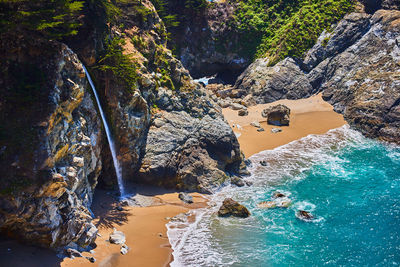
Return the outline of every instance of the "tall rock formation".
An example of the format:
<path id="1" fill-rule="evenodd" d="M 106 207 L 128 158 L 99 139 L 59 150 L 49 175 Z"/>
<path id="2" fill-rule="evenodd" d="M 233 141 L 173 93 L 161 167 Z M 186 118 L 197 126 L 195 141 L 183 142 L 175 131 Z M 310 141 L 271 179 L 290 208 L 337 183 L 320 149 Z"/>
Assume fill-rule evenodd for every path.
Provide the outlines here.
<path id="1" fill-rule="evenodd" d="M 19 238 L 42 246 L 56 248 L 74 243 L 86 247 L 96 238 L 97 228 L 91 223 L 92 217 L 89 208 L 101 168 L 100 151 L 102 139 L 100 121 L 89 91 L 82 66 L 76 55 L 64 44 L 23 37 L 10 36 L 1 40 L 2 75 L 0 77 L 0 123 L 1 127 L 0 140 L 0 170 L 2 174 L 0 186 L 0 230 L 10 236 Z"/>

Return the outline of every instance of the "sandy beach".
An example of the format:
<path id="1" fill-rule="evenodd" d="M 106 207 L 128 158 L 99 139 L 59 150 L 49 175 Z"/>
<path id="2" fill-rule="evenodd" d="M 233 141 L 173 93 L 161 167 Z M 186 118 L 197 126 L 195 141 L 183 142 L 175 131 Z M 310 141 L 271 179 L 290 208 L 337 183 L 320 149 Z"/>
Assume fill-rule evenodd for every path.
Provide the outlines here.
<path id="1" fill-rule="evenodd" d="M 322 134 L 331 129 L 337 128 L 346 124 L 343 116 L 333 111 L 333 107 L 322 99 L 320 94 L 306 99 L 294 100 L 280 100 L 272 103 L 255 105 L 248 108 L 249 113 L 248 116 L 239 116 L 237 111 L 227 108 L 223 109 L 223 113 L 226 119 L 236 134 L 242 150 L 247 158 L 254 154 L 266 150 L 273 149 L 311 134 Z M 283 104 L 291 109 L 290 120 L 290 125 L 279 127 L 266 124 L 266 119 L 261 116 L 261 113 L 264 109 L 277 104 Z M 249 125 L 255 121 L 259 122 L 261 126 L 266 131 L 258 132 L 256 127 Z M 283 132 L 275 133 L 271 132 L 271 128 L 280 128 Z"/>
<path id="2" fill-rule="evenodd" d="M 91 252 L 82 252 L 84 256 L 96 258 L 96 262 L 91 264 L 87 258 L 58 258 L 54 252 L 50 250 L 27 246 L 23 245 L 11 240 L 0 240 L 0 266 L 36 266 L 40 267 L 57 266 L 73 267 L 78 266 L 99 266 L 103 267 L 134 266 L 167 266 L 172 260 L 172 250 L 168 241 L 166 225 L 171 217 L 187 212 L 191 209 L 205 207 L 208 200 L 198 193 L 191 193 L 194 203 L 186 204 L 178 198 L 178 193 L 152 187 L 145 187 L 139 186 L 137 191 L 145 201 L 151 205 L 145 207 L 129 206 L 123 206 L 123 211 L 117 210 L 118 203 L 115 197 L 108 192 L 100 189 L 96 190 L 92 208 L 95 218 L 93 222 L 98 227 L 100 236 L 96 240 L 97 247 Z M 108 240 L 114 227 L 126 235 L 126 243 L 130 249 L 126 255 L 120 255 L 120 245 L 111 244 Z"/>

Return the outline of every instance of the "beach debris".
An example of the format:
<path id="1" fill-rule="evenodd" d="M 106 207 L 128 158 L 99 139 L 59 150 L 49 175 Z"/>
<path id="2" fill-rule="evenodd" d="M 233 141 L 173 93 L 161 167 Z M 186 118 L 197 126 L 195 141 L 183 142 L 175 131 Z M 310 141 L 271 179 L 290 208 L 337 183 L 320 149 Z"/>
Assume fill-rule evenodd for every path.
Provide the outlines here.
<path id="1" fill-rule="evenodd" d="M 260 161 L 260 165 L 265 166 L 267 166 L 267 162 L 265 160 L 261 160 L 263 161 Z"/>
<path id="2" fill-rule="evenodd" d="M 96 262 L 96 259 L 93 257 L 85 257 L 89 262 L 94 263 Z"/>
<path id="3" fill-rule="evenodd" d="M 290 110 L 287 106 L 280 104 L 268 108 L 263 110 L 261 115 L 263 116 L 261 117 L 267 118 L 267 123 L 271 125 L 280 126 L 287 126 L 289 125 L 290 117 Z"/>
<path id="4" fill-rule="evenodd" d="M 277 133 L 282 132 L 282 129 L 278 128 L 272 128 L 271 131 L 271 133 Z"/>
<path id="5" fill-rule="evenodd" d="M 254 121 L 250 123 L 250 125 L 257 128 L 261 128 L 261 126 L 259 122 L 258 121 Z"/>
<path id="6" fill-rule="evenodd" d="M 245 184 L 245 182 L 241 178 L 237 176 L 233 176 L 232 178 L 231 176 L 231 184 L 235 185 L 239 187 L 243 187 Z"/>
<path id="7" fill-rule="evenodd" d="M 163 237 L 163 234 L 161 233 L 156 234 L 160 237 Z"/>
<path id="8" fill-rule="evenodd" d="M 258 128 L 257 131 L 260 132 L 264 132 L 266 130 L 263 128 Z"/>
<path id="9" fill-rule="evenodd" d="M 186 193 L 182 192 L 180 192 L 178 196 L 180 200 L 181 199 L 184 202 L 189 204 L 193 203 L 193 197 Z"/>
<path id="10" fill-rule="evenodd" d="M 243 218 L 246 218 L 250 216 L 250 212 L 249 211 L 246 207 L 242 205 L 230 198 L 226 198 L 223 202 L 219 210 L 218 211 L 218 216 L 221 217 L 227 217 L 231 216 Z"/>
<path id="11" fill-rule="evenodd" d="M 73 259 L 73 258 L 78 257 L 82 257 L 82 254 L 77 250 L 72 248 L 68 248 L 66 251 L 66 253 L 68 256 L 69 257 Z"/>
<path id="12" fill-rule="evenodd" d="M 238 111 L 238 116 L 247 116 L 249 113 L 247 109 L 242 109 Z"/>
<path id="13" fill-rule="evenodd" d="M 113 233 L 109 235 L 109 240 L 111 244 L 124 244 L 126 240 L 124 233 L 121 231 L 117 231 L 116 228 L 113 228 Z"/>
<path id="14" fill-rule="evenodd" d="M 122 206 L 118 205 L 117 207 L 116 205 L 116 210 L 121 211 L 123 211 L 124 210 Z"/>
<path id="15" fill-rule="evenodd" d="M 99 237 L 103 237 L 102 236 L 100 233 L 97 233 L 98 238 Z"/>
<path id="16" fill-rule="evenodd" d="M 120 249 L 120 253 L 123 255 L 127 254 L 130 248 L 125 244 L 122 244 L 121 248 Z"/>
<path id="17" fill-rule="evenodd" d="M 314 214 L 313 216 L 310 212 L 302 210 L 298 210 L 296 213 L 296 217 L 301 220 L 308 222 L 309 222 L 315 219 Z"/>

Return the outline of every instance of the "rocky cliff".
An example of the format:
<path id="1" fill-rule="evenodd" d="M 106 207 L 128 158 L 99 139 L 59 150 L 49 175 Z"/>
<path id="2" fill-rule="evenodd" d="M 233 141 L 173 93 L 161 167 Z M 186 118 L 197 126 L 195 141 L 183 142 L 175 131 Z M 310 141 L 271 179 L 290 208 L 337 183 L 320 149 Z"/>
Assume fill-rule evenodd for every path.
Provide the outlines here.
<path id="1" fill-rule="evenodd" d="M 399 115 L 400 93 L 399 87 L 400 41 L 400 10 L 379 10 L 371 15 L 364 13 L 353 13 L 348 15 L 339 23 L 321 35 L 316 45 L 301 59 L 296 60 L 288 58 L 271 67 L 267 66 L 267 59 L 260 59 L 253 63 L 237 80 L 234 89 L 241 92 L 241 96 L 259 103 L 268 103 L 282 98 L 295 99 L 307 97 L 317 92 L 323 91 L 323 98 L 333 104 L 336 111 L 342 113 L 349 124 L 370 137 L 377 137 L 384 140 L 400 143 L 399 126 Z M 394 7 L 387 1 L 383 1 L 379 7 Z M 373 7 L 367 5 L 365 10 L 373 10 Z"/>
<path id="2" fill-rule="evenodd" d="M 97 230 L 91 222 L 92 216 L 90 210 L 94 189 L 100 178 L 102 183 L 112 185 L 116 183 L 107 143 L 103 135 L 102 125 L 91 95 L 80 60 L 85 63 L 92 75 L 112 129 L 125 181 L 154 184 L 187 190 L 210 192 L 234 176 L 245 173 L 243 161 L 238 142 L 230 127 L 224 120 L 219 108 L 200 84 L 194 82 L 188 72 L 166 47 L 167 34 L 163 24 L 150 1 L 112 3 L 101 1 L 95 2 L 87 1 L 79 20 L 82 25 L 76 36 L 63 38 L 62 42 L 50 40 L 37 33 L 19 31 L 2 33 L 1 44 L 2 74 L 0 78 L 0 155 L 2 172 L 0 194 L 0 229 L 2 233 L 42 246 L 56 248 L 76 245 L 85 247 L 92 243 L 96 236 Z"/>
<path id="3" fill-rule="evenodd" d="M 7 234 L 46 247 L 57 247 L 76 244 L 83 247 L 89 246 L 96 237 L 97 230 L 91 222 L 92 218 L 89 208 L 101 168 L 100 151 L 102 139 L 100 122 L 89 91 L 82 66 L 77 57 L 68 47 L 61 43 L 21 37 L 10 36 L 2 39 L 1 51 L 2 65 L 2 74 L 0 78 L 0 121 L 1 129 L 0 148 L 1 168 L 0 211 L 0 229 Z M 3 50 L 11 44 L 12 50 Z"/>

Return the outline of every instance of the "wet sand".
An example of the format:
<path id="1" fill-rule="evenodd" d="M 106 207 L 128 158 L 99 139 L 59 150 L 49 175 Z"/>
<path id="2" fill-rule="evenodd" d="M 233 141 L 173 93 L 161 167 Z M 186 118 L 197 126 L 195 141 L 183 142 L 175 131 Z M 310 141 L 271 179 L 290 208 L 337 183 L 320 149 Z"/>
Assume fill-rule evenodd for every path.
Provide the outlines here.
<path id="1" fill-rule="evenodd" d="M 238 116 L 238 112 L 227 108 L 223 109 L 223 114 L 237 135 L 242 150 L 247 158 L 254 154 L 266 150 L 273 149 L 311 134 L 323 134 L 332 129 L 337 128 L 346 124 L 343 116 L 333 111 L 333 107 L 322 99 L 321 95 L 316 95 L 306 99 L 294 100 L 281 100 L 267 104 L 261 104 L 254 106 L 248 108 L 249 116 Z M 261 116 L 262 109 L 278 104 L 283 104 L 287 106 L 291 109 L 290 120 L 290 125 L 278 127 L 266 124 L 266 119 Z M 255 121 L 260 122 L 261 127 L 266 130 L 263 132 L 258 132 L 256 127 L 249 125 Z M 271 132 L 271 128 L 280 128 L 283 132 L 275 133 Z"/>

